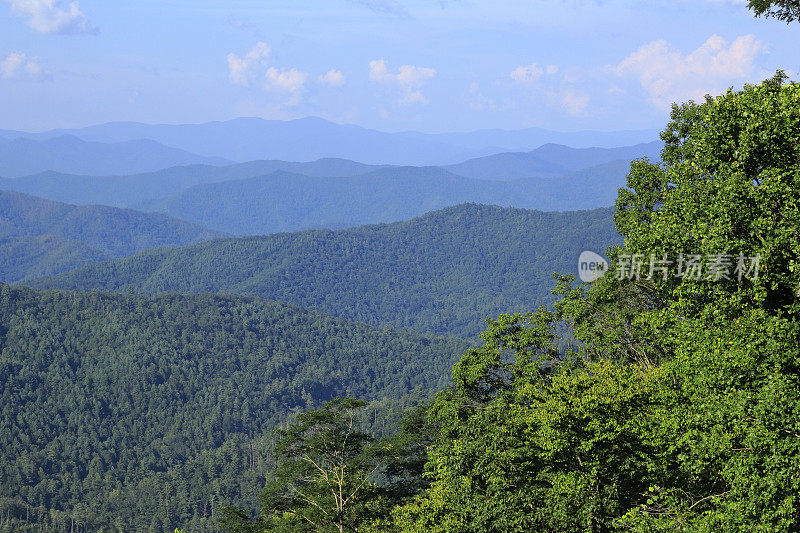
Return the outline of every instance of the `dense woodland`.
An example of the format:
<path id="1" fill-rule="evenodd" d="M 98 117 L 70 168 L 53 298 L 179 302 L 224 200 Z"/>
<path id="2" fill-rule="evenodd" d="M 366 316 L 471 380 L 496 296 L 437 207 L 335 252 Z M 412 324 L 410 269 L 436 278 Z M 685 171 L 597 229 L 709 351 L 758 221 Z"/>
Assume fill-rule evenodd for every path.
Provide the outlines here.
<path id="1" fill-rule="evenodd" d="M 41 524 L 70 529 L 73 521 L 89 532 L 113 525 L 123 530 L 171 530 L 182 524 L 209 524 L 213 507 L 245 500 L 252 504 L 270 466 L 270 433 L 292 413 L 319 405 L 337 395 L 355 396 L 371 401 L 377 431 L 388 431 L 395 412 L 420 400 L 446 385 L 448 369 L 467 345 L 459 341 L 371 328 L 263 300 L 206 296 L 171 295 L 155 298 L 75 292 L 40 292 L 1 285 L 0 290 L 0 401 L 3 407 L 0 423 L 0 507 L 5 525 L 12 519 L 12 530 L 22 529 L 26 516 L 32 532 Z"/>
<path id="2" fill-rule="evenodd" d="M 634 161 L 613 215 L 616 230 L 608 224 L 609 211 L 551 214 L 476 205 L 456 206 L 407 223 L 216 241 L 173 250 L 161 250 L 40 282 L 115 289 L 129 294 L 45 291 L 4 286 L 0 290 L 0 362 L 2 366 L 2 525 L 5 529 L 199 531 L 641 531 L 795 531 L 800 525 L 797 503 L 800 418 L 800 277 L 796 254 L 800 221 L 800 84 L 786 84 L 781 72 L 772 80 L 701 103 L 676 106 L 664 134 L 663 164 Z M 499 314 L 482 335 L 483 344 L 372 327 L 246 296 L 130 295 L 132 289 L 246 292 L 246 279 L 259 279 L 266 258 L 288 269 L 273 280 L 299 276 L 307 269 L 326 282 L 315 289 L 344 299 L 353 286 L 372 287 L 356 273 L 390 282 L 375 295 L 405 279 L 418 282 L 446 265 L 451 273 L 420 289 L 500 292 L 510 272 L 523 271 L 542 245 L 550 254 L 571 235 L 583 250 L 605 228 L 610 243 L 619 232 L 626 241 L 611 250 L 612 272 L 592 284 L 578 285 L 569 275 L 557 279 L 552 307 L 516 314 Z M 615 276 L 626 255 L 760 256 L 759 276 L 645 276 Z M 439 331 L 438 312 L 398 324 Z M 397 293 L 399 301 L 413 301 L 413 282 Z M 453 323 L 470 313 L 452 303 Z M 220 279 L 239 279 L 242 286 L 214 286 Z M 243 269 L 245 256 L 258 259 Z M 362 258 L 348 271 L 348 260 Z"/>
<path id="3" fill-rule="evenodd" d="M 32 281 L 33 286 L 44 288 L 126 291 L 154 293 L 168 291 L 236 293 L 274 299 L 365 323 L 473 338 L 483 329 L 485 319 L 503 312 L 521 312 L 552 301 L 552 272 L 576 272 L 577 259 L 582 250 L 602 251 L 620 238 L 613 227 L 611 208 L 584 212 L 550 213 L 468 204 L 441 210 L 407 222 L 368 226 L 340 231 L 327 230 L 213 241 L 184 248 L 147 252 L 112 263 L 97 264 L 57 277 Z"/>
<path id="4" fill-rule="evenodd" d="M 0 282 L 7 283 L 69 271 L 89 264 L 126 256 L 154 247 L 186 245 L 225 236 L 223 233 L 210 230 L 160 214 L 148 213 L 97 205 L 76 206 L 47 200 L 12 191 L 0 191 Z"/>
<path id="5" fill-rule="evenodd" d="M 256 517 L 244 509 L 227 509 L 222 524 L 229 531 L 340 531 L 473 532 L 487 531 L 640 532 L 797 531 L 800 526 L 798 465 L 800 461 L 800 266 L 796 252 L 800 245 L 800 84 L 786 84 L 781 72 L 771 81 L 701 103 L 676 106 L 664 134 L 664 165 L 633 162 L 627 190 L 619 192 L 615 222 L 626 243 L 612 253 L 612 265 L 624 275 L 607 275 L 590 285 L 576 285 L 571 277 L 561 277 L 556 288 L 561 297 L 552 309 L 498 317 L 483 334 L 484 346 L 467 351 L 453 369 L 453 383 L 430 403 L 420 430 L 398 432 L 398 438 L 426 445 L 427 460 L 416 495 L 395 501 L 392 480 L 381 485 L 374 473 L 393 469 L 393 461 L 378 452 L 392 449 L 392 442 L 376 440 L 343 424 L 359 404 L 330 404 L 306 414 L 287 430 L 278 433 L 277 470 L 264 490 Z M 636 277 L 624 274 L 624 256 L 675 253 L 760 255 L 764 264 L 758 276 L 717 275 Z M 343 484 L 354 497 L 343 503 L 334 489 Z M 351 472 L 346 481 L 331 483 L 332 472 Z M 374 479 L 368 490 L 358 489 L 363 479 Z"/>

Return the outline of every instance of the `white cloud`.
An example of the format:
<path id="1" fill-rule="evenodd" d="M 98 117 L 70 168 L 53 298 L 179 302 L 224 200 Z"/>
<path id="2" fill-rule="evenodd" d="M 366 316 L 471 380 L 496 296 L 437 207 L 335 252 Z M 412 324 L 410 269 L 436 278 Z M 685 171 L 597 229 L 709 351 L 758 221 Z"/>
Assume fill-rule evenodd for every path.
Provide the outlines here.
<path id="1" fill-rule="evenodd" d="M 38 63 L 38 58 L 29 56 L 22 52 L 12 52 L 0 61 L 0 78 L 5 79 L 28 79 L 41 80 L 47 77 L 42 71 Z"/>
<path id="2" fill-rule="evenodd" d="M 267 68 L 267 60 L 271 52 L 270 48 L 266 43 L 259 41 L 251 49 L 243 58 L 233 53 L 229 53 L 227 57 L 229 72 L 229 78 L 232 83 L 246 86 L 257 77 L 258 71 Z"/>
<path id="3" fill-rule="evenodd" d="M 289 98 L 286 104 L 292 106 L 299 104 L 302 98 L 302 93 L 308 78 L 308 74 L 293 68 L 286 70 L 281 70 L 269 64 L 271 49 L 266 43 L 259 41 L 242 57 L 230 52 L 227 57 L 230 82 L 239 85 L 248 86 L 252 83 L 260 82 L 264 89 L 287 93 Z"/>
<path id="4" fill-rule="evenodd" d="M 287 71 L 280 71 L 274 67 L 270 67 L 265 74 L 265 86 L 270 89 L 281 91 L 288 93 L 290 97 L 287 105 L 296 105 L 301 101 L 302 94 L 308 75 L 293 68 Z"/>
<path id="5" fill-rule="evenodd" d="M 396 73 L 389 70 L 384 59 L 370 61 L 369 66 L 369 77 L 371 81 L 394 85 L 401 89 L 402 93 L 398 103 L 404 104 L 427 103 L 428 101 L 422 93 L 420 89 L 427 81 L 435 77 L 437 73 L 435 69 L 426 67 L 419 67 L 411 65 L 404 65 L 399 67 Z"/>
<path id="6" fill-rule="evenodd" d="M 372 81 L 377 81 L 382 82 L 389 81 L 391 78 L 386 63 L 384 59 L 370 61 L 369 67 L 369 76 Z"/>
<path id="7" fill-rule="evenodd" d="M 398 82 L 402 85 L 410 87 L 414 87 L 422 85 L 427 80 L 436 76 L 436 70 L 432 68 L 422 67 L 418 67 L 410 65 L 405 65 L 400 67 L 396 77 Z"/>
<path id="8" fill-rule="evenodd" d="M 415 104 L 419 103 L 420 104 L 428 103 L 428 99 L 419 90 L 415 90 L 405 94 L 405 95 L 400 98 L 399 103 L 404 105 Z"/>
<path id="9" fill-rule="evenodd" d="M 340 87 L 345 84 L 345 79 L 343 74 L 340 70 L 332 69 L 323 75 L 318 76 L 317 81 L 322 84 L 327 85 L 334 87 Z"/>
<path id="10" fill-rule="evenodd" d="M 432 68 L 422 67 L 418 67 L 411 65 L 400 66 L 396 74 L 389 71 L 384 59 L 370 61 L 369 65 L 370 71 L 370 79 L 379 82 L 393 82 L 405 87 L 419 87 L 426 81 L 436 76 L 436 70 Z"/>
<path id="11" fill-rule="evenodd" d="M 564 110 L 566 110 L 569 114 L 578 116 L 585 115 L 587 106 L 588 106 L 590 99 L 588 95 L 571 90 L 568 90 L 561 95 L 561 104 Z"/>
<path id="12" fill-rule="evenodd" d="M 302 89 L 307 79 L 307 74 L 299 71 L 293 68 L 287 71 L 281 71 L 271 66 L 266 72 L 265 78 L 268 85 L 273 88 L 289 92 L 296 92 Z"/>
<path id="13" fill-rule="evenodd" d="M 643 46 L 615 67 L 616 74 L 637 76 L 643 88 L 649 93 L 651 102 L 659 108 L 667 108 L 674 102 L 679 102 L 689 99 L 699 100 L 706 94 L 720 92 L 737 80 L 741 80 L 752 75 L 757 56 L 765 51 L 765 46 L 752 35 L 740 36 L 731 43 L 717 35 L 713 35 L 696 50 L 685 56 L 678 50 L 671 46 L 664 40 L 654 41 Z"/>
<path id="14" fill-rule="evenodd" d="M 62 8 L 60 0 L 6 0 L 10 5 L 12 11 L 16 16 L 27 18 L 27 25 L 38 33 L 47 34 L 66 34 L 89 33 L 94 34 L 98 33 L 98 29 L 90 24 L 87 18 L 81 10 L 78 1 L 70 2 L 66 8 Z"/>
<path id="15" fill-rule="evenodd" d="M 510 77 L 515 81 L 521 83 L 529 83 L 534 81 L 541 77 L 544 72 L 544 70 L 535 63 L 525 66 L 521 66 L 517 68 L 510 73 Z"/>

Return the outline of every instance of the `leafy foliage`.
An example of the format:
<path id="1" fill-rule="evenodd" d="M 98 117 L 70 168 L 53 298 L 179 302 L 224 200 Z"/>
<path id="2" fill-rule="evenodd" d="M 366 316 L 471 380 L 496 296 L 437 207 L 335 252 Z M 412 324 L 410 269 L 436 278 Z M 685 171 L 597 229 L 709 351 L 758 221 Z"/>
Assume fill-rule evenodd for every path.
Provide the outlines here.
<path id="1" fill-rule="evenodd" d="M 758 16 L 773 17 L 788 23 L 795 21 L 800 20 L 800 1 L 796 0 L 748 0 L 748 7 Z"/>
<path id="2" fill-rule="evenodd" d="M 795 252 L 800 249 L 800 84 L 785 84 L 781 72 L 774 79 L 697 104 L 676 106 L 664 135 L 663 164 L 633 162 L 627 190 L 620 191 L 615 221 L 626 243 L 612 252 L 613 264 L 620 266 L 623 255 L 735 254 L 760 255 L 763 269 L 757 278 L 647 276 L 640 280 L 608 275 L 589 286 L 572 287 L 570 278 L 562 278 L 556 290 L 562 297 L 553 310 L 524 315 L 501 315 L 486 331 L 482 348 L 470 350 L 454 368 L 454 386 L 438 395 L 430 415 L 441 427 L 426 468 L 433 485 L 393 513 L 402 531 L 705 531 L 796 531 L 800 526 L 798 463 L 800 459 L 800 273 Z"/>

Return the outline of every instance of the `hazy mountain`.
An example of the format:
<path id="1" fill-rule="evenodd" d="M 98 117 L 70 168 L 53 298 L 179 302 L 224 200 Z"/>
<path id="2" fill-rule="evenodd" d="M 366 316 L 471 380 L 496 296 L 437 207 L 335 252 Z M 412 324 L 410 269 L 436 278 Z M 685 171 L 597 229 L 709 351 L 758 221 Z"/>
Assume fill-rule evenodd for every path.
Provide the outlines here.
<path id="1" fill-rule="evenodd" d="M 72 130 L 58 130 L 36 135 L 42 137 L 68 133 L 90 141 L 111 142 L 147 138 L 169 146 L 193 152 L 242 162 L 263 159 L 275 159 L 291 161 L 310 161 L 328 157 L 342 158 L 376 164 L 428 164 L 453 163 L 478 155 L 487 155 L 488 151 L 463 148 L 434 140 L 401 133 L 387 133 L 351 125 L 341 125 L 317 118 L 310 117 L 291 121 L 264 120 L 257 118 L 239 118 L 223 122 L 211 122 L 200 124 L 168 125 L 154 125 L 138 123 L 111 123 Z"/>
<path id="2" fill-rule="evenodd" d="M 63 135 L 43 140 L 20 138 L 0 142 L 0 176 L 11 177 L 25 176 L 49 170 L 53 171 L 80 174 L 126 174 L 150 171 L 174 166 L 199 163 L 214 165 L 226 164 L 231 162 L 220 158 L 199 156 L 179 149 L 169 148 L 151 140 L 135 140 L 111 143 L 89 142 L 70 135 Z"/>
<path id="3" fill-rule="evenodd" d="M 239 235 L 264 234 L 313 228 L 339 229 L 368 223 L 389 222 L 411 218 L 432 210 L 466 201 L 483 201 L 490 184 L 462 178 L 437 167 L 399 167 L 381 170 L 354 177 L 320 178 L 284 172 L 276 172 L 267 176 L 195 186 L 174 197 L 135 206 L 140 210 L 161 212 L 208 226 Z"/>
<path id="4" fill-rule="evenodd" d="M 658 137 L 656 131 L 596 132 L 557 132 L 534 128 L 520 131 L 486 130 L 464 133 L 430 134 L 415 132 L 388 133 L 355 126 L 338 124 L 314 117 L 287 121 L 267 120 L 256 118 L 239 118 L 227 121 L 177 125 L 116 122 L 76 129 L 60 130 L 25 135 L 32 138 L 47 138 L 68 133 L 89 141 L 116 142 L 145 138 L 190 152 L 240 161 L 275 159 L 291 161 L 310 161 L 328 157 L 344 158 L 371 164 L 424 165 L 454 164 L 467 159 L 507 151 L 527 151 L 550 142 L 579 147 L 612 147 L 652 141 Z"/>
<path id="5" fill-rule="evenodd" d="M 578 149 L 556 144 L 547 144 L 529 152 L 508 152 L 472 159 L 458 164 L 446 166 L 447 170 L 462 176 L 479 179 L 502 180 L 510 180 L 534 177 L 556 176 L 620 160 L 630 161 L 646 156 L 654 160 L 660 159 L 660 152 L 664 145 L 659 140 L 655 142 L 611 149 L 594 147 Z"/>
<path id="6" fill-rule="evenodd" d="M 458 176 L 438 167 L 392 167 L 353 177 L 319 178 L 283 172 L 242 180 L 236 180 L 195 186 L 173 197 L 135 205 L 138 210 L 160 212 L 204 226 L 239 235 L 271 233 L 316 228 L 340 229 L 369 223 L 390 222 L 408 219 L 433 210 L 466 202 L 474 202 L 543 210 L 565 210 L 597 208 L 614 204 L 618 187 L 624 185 L 630 162 L 618 161 L 555 178 L 537 178 L 505 182 L 473 179 Z"/>
<path id="7" fill-rule="evenodd" d="M 224 236 L 222 233 L 213 231 L 157 213 L 140 213 L 133 210 L 94 205 L 84 206 L 69 205 L 10 191 L 0 191 L 0 277 L 1 281 L 12 282 L 28 277 L 55 274 L 99 261 L 126 256 L 149 248 L 167 246 L 180 246 Z"/>
<path id="8" fill-rule="evenodd" d="M 474 337 L 481 331 L 484 319 L 502 312 L 527 311 L 552 301 L 553 272 L 576 273 L 578 255 L 584 250 L 604 251 L 607 246 L 620 240 L 613 226 L 611 208 L 588 211 L 553 213 L 468 204 L 434 212 L 410 221 L 335 231 L 321 230 L 256 237 L 216 240 L 187 247 L 149 251 L 111 263 L 96 264 L 67 274 L 30 282 L 39 288 L 94 289 L 156 293 L 167 291 L 240 293 L 278 300 L 354 320 L 428 332 Z"/>
<path id="9" fill-rule="evenodd" d="M 375 171 L 385 171 L 379 174 L 413 172 L 386 165 L 370 165 L 342 159 L 327 158 L 311 162 L 292 162 L 276 160 L 262 160 L 224 166 L 194 165 L 174 167 L 146 173 L 118 176 L 88 176 L 51 172 L 18 178 L 0 178 L 0 188 L 18 191 L 63 202 L 79 204 L 86 203 L 128 207 L 177 195 L 195 185 L 261 177 L 278 171 L 282 171 L 322 178 L 351 177 Z M 533 177 L 552 177 L 569 173 L 576 170 L 621 160 L 625 162 L 646 155 L 654 159 L 659 157 L 659 142 L 641 145 L 611 149 L 592 148 L 576 149 L 559 145 L 545 145 L 531 152 L 521 153 L 506 153 L 474 159 L 446 167 L 450 172 L 472 178 L 505 181 Z M 546 204 L 524 204 L 519 206 L 551 209 L 570 209 L 596 207 L 610 203 L 567 205 L 553 201 Z M 488 201 L 504 203 L 504 198 L 514 198 L 497 192 L 498 196 L 459 196 L 459 201 Z M 589 179 L 596 181 L 595 173 L 604 175 L 609 172 L 598 166 L 587 174 Z M 439 172 L 429 167 L 414 172 L 430 173 L 433 180 Z M 614 191 L 625 182 L 616 178 L 610 190 Z M 551 192 L 558 196 L 563 192 L 556 189 Z M 430 204 L 430 208 L 443 207 L 439 204 Z M 620 177 L 627 172 L 626 168 L 618 173 Z M 417 210 L 411 216 L 425 211 Z M 298 229 L 293 224 L 288 229 Z M 374 220 L 367 218 L 360 222 Z"/>
<path id="10" fill-rule="evenodd" d="M 552 176 L 567 173 L 566 169 L 560 164 L 538 158 L 530 152 L 505 152 L 484 157 L 471 159 L 461 163 L 443 167 L 456 174 L 471 178 L 489 180 L 510 180 L 540 176 Z"/>
<path id="11" fill-rule="evenodd" d="M 572 132 L 562 132 L 539 128 L 527 128 L 519 130 L 487 129 L 468 132 L 458 132 L 435 134 L 413 134 L 426 138 L 431 138 L 437 141 L 473 149 L 489 147 L 498 147 L 505 151 L 529 151 L 534 148 L 545 144 L 552 143 L 581 148 L 598 147 L 609 148 L 632 145 L 655 140 L 659 138 L 659 130 L 648 130 L 594 131 L 589 130 Z"/>
<path id="12" fill-rule="evenodd" d="M 644 143 L 628 146 L 622 146 L 611 148 L 600 148 L 596 147 L 582 148 L 573 148 L 565 145 L 548 143 L 530 152 L 530 154 L 538 159 L 560 166 L 565 171 L 576 171 L 621 160 L 630 161 L 644 157 L 654 160 L 660 160 L 664 144 L 661 140 L 648 143 Z"/>
<path id="13" fill-rule="evenodd" d="M 255 177 L 282 170 L 302 173 L 309 176 L 327 177 L 356 175 L 385 167 L 367 165 L 347 160 L 333 159 L 324 159 L 313 162 L 303 163 L 280 161 L 255 161 L 219 167 L 206 165 L 179 166 L 146 173 L 117 176 L 88 176 L 49 172 L 18 178 L 0 178 L 0 189 L 14 190 L 58 201 L 77 204 L 86 203 L 125 207 L 135 205 L 145 201 L 159 199 L 177 194 L 195 185 Z"/>

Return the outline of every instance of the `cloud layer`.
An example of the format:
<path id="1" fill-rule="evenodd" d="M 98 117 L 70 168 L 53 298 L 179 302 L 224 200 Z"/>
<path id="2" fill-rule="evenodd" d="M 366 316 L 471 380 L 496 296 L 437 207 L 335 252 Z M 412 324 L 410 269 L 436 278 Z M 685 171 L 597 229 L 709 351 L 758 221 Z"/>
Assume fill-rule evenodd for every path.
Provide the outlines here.
<path id="1" fill-rule="evenodd" d="M 292 106 L 299 104 L 308 78 L 308 74 L 293 68 L 286 70 L 281 70 L 274 66 L 270 65 L 269 59 L 271 54 L 271 48 L 265 43 L 259 40 L 243 57 L 231 52 L 227 57 L 229 80 L 235 84 L 245 86 L 258 82 L 266 89 L 284 93 L 288 98 L 286 104 Z"/>
<path id="2" fill-rule="evenodd" d="M 268 66 L 267 58 L 268 59 L 272 50 L 266 43 L 259 41 L 251 49 L 243 58 L 234 53 L 228 53 L 227 58 L 230 81 L 235 84 L 246 86 L 255 80 L 259 72 L 265 70 Z"/>
<path id="3" fill-rule="evenodd" d="M 435 77 L 437 73 L 435 69 L 427 67 L 419 67 L 411 65 L 406 65 L 400 66 L 396 72 L 390 71 L 384 58 L 378 60 L 374 60 L 369 63 L 369 77 L 371 81 L 381 83 L 392 85 L 400 89 L 402 94 L 398 102 L 404 104 L 427 103 L 428 101 L 421 91 L 421 87 L 429 80 Z"/>
<path id="4" fill-rule="evenodd" d="M 17 79 L 40 80 L 47 78 L 38 64 L 38 58 L 29 56 L 22 52 L 12 52 L 0 61 L 0 79 Z"/>
<path id="5" fill-rule="evenodd" d="M 616 66 L 615 70 L 618 75 L 631 75 L 637 77 L 642 86 L 648 93 L 652 104 L 659 108 L 668 108 L 672 103 L 691 99 L 700 100 L 705 94 L 721 92 L 735 80 L 742 80 L 752 75 L 755 69 L 755 59 L 766 50 L 764 44 L 751 35 L 740 36 L 731 43 L 717 35 L 713 35 L 695 51 L 684 55 L 664 40 L 654 41 L 641 47 Z"/>
<path id="6" fill-rule="evenodd" d="M 331 69 L 326 73 L 322 75 L 318 76 L 317 80 L 320 84 L 327 85 L 333 87 L 339 87 L 343 86 L 345 82 L 345 78 L 342 72 L 335 69 Z"/>
<path id="7" fill-rule="evenodd" d="M 11 10 L 15 15 L 27 19 L 28 26 L 36 32 L 44 34 L 74 34 L 85 33 L 94 34 L 98 33 L 98 29 L 90 24 L 87 18 L 81 10 L 78 2 L 74 1 L 62 8 L 60 0 L 5 0 L 10 4 Z"/>

